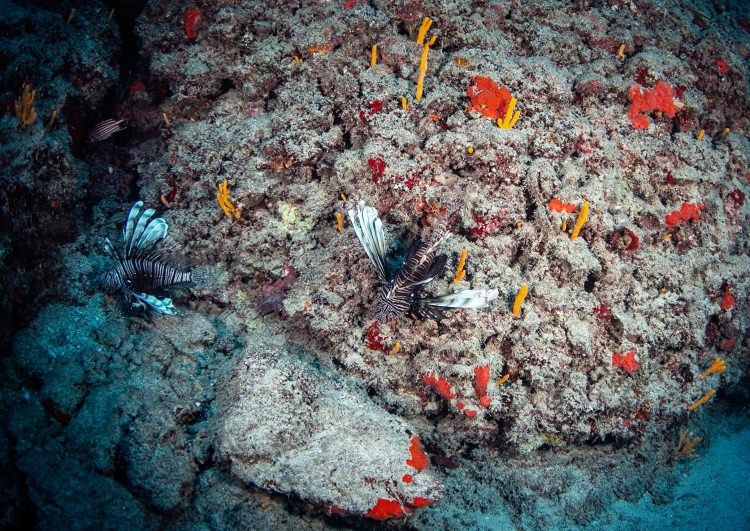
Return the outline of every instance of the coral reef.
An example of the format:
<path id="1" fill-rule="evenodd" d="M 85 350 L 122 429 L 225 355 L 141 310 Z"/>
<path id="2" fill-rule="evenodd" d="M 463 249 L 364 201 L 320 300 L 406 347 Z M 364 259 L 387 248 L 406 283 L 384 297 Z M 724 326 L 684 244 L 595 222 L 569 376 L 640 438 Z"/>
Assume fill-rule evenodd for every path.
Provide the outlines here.
<path id="1" fill-rule="evenodd" d="M 9 348 L 10 332 L 26 325 L 43 302 L 56 298 L 58 289 L 47 280 L 68 275 L 60 266 L 58 255 L 60 245 L 75 239 L 87 217 L 86 201 L 100 181 L 77 154 L 94 113 L 117 82 L 117 71 L 109 61 L 117 55 L 119 36 L 103 5 L 84 5 L 77 10 L 78 15 L 67 25 L 65 19 L 66 14 L 0 0 L 0 41 L 0 90 L 5 102 L 0 109 L 0 141 L 2 161 L 0 165 L 0 224 L 4 228 L 0 246 L 0 271 L 6 296 L 0 304 L 0 321 L 13 324 L 0 332 L 0 346 L 4 352 Z"/>
<path id="2" fill-rule="evenodd" d="M 614 525 L 628 505 L 680 503 L 680 467 L 697 467 L 712 450 L 711 428 L 730 430 L 725 412 L 747 407 L 750 298 L 750 211 L 744 200 L 750 189 L 750 10 L 740 3 L 692 2 L 471 2 L 376 1 L 250 2 L 160 0 L 27 6 L 0 0 L 0 67 L 5 104 L 0 119 L 3 186 L 0 190 L 2 305 L 2 463 L 9 480 L 0 490 L 2 525 L 72 528 L 359 528 L 377 523 L 416 528 L 564 528 Z M 176 315 L 129 315 L 97 285 L 107 266 L 99 237 L 118 238 L 124 213 L 136 200 L 156 206 L 181 252 L 198 264 L 216 264 L 210 284 L 188 286 L 172 294 Z M 408 317 L 376 322 L 379 281 L 345 213 L 362 201 L 373 207 L 388 236 L 383 269 L 398 271 L 411 244 L 428 236 L 458 198 L 462 204 L 439 251 L 446 254 L 445 270 L 423 289 L 427 296 L 484 288 L 500 294 L 486 309 L 457 309 L 440 320 Z M 127 129 L 102 137 L 95 124 L 126 124 Z M 634 527 L 660 521 L 625 518 Z"/>

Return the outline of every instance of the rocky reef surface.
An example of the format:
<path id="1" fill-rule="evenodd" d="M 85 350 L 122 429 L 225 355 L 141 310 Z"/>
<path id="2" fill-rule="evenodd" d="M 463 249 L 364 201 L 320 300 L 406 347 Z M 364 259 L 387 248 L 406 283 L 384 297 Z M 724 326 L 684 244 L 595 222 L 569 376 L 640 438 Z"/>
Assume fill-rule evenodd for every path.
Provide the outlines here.
<path id="1" fill-rule="evenodd" d="M 750 9 L 732 2 L 449 2 L 340 0 L 301 2 L 164 1 L 51 4 L 0 1 L 1 110 L 0 273 L 3 279 L 2 462 L 9 479 L 0 489 L 3 525 L 76 528 L 318 528 L 386 525 L 419 528 L 537 528 L 609 525 L 621 516 L 615 508 L 648 498 L 658 505 L 673 502 L 684 461 L 711 443 L 711 426 L 737 426 L 723 416 L 747 413 L 748 361 L 750 133 Z M 429 234 L 447 205 L 462 204 L 439 251 L 448 255 L 446 271 L 424 289 L 428 293 L 497 288 L 501 296 L 484 310 L 455 310 L 440 321 L 405 316 L 383 325 L 374 321 L 378 279 L 345 214 L 359 199 L 378 210 L 388 237 L 388 261 L 394 269 L 412 242 Z M 129 208 L 137 199 L 158 210 L 181 254 L 207 269 L 210 280 L 171 292 L 178 316 L 128 311 L 118 294 L 104 293 L 99 282 L 108 265 L 101 238 L 117 241 Z M 128 128 L 95 142 L 86 135 L 101 120 L 125 118 Z"/>

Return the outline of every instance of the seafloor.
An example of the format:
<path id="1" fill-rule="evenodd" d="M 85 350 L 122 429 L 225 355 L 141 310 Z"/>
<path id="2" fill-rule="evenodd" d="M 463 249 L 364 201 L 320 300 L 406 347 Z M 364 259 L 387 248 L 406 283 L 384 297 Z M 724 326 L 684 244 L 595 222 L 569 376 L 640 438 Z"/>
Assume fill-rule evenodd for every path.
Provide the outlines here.
<path id="1" fill-rule="evenodd" d="M 0 527 L 48 529 L 338 529 L 376 527 L 426 529 L 750 529 L 749 317 L 750 69 L 750 3 L 738 1 L 466 1 L 374 0 L 248 1 L 230 0 L 69 2 L 0 0 L 0 203 L 1 353 Z M 439 249 L 448 266 L 421 294 L 497 289 L 500 295 L 485 308 L 452 310 L 441 321 L 409 314 L 378 325 L 379 279 L 346 214 L 361 201 L 377 209 L 386 233 L 389 273 L 394 276 L 409 245 L 443 223 L 445 209 L 459 208 Z M 124 267 L 112 288 L 113 259 L 104 252 L 105 237 L 119 250 L 127 214 L 138 199 L 167 222 L 172 249 L 168 264 L 194 275 L 189 285 L 148 289 Z M 177 315 L 153 310 L 170 296 Z M 101 128 L 96 123 L 123 119 L 122 130 Z M 166 255 L 143 253 L 138 260 L 167 261 Z"/>

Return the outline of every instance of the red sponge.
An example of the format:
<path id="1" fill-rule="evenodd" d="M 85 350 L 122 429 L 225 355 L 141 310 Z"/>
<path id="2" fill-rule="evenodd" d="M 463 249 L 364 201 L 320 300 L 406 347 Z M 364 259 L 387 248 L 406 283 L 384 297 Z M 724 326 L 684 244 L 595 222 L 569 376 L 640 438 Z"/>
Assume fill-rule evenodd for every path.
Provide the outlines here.
<path id="1" fill-rule="evenodd" d="M 471 100 L 471 105 L 466 109 L 469 111 L 476 111 L 494 120 L 503 117 L 512 98 L 511 94 L 506 88 L 497 86 L 491 78 L 483 76 L 476 76 L 472 78 L 472 84 L 467 89 L 467 94 Z"/>
<path id="2" fill-rule="evenodd" d="M 634 129 L 647 129 L 650 123 L 648 118 L 645 113 L 649 113 L 653 111 L 659 111 L 664 112 L 670 119 L 675 116 L 677 108 L 675 104 L 675 90 L 670 84 L 660 79 L 653 88 L 645 90 L 636 84 L 631 87 L 629 93 L 631 104 L 627 117 Z"/>
<path id="3" fill-rule="evenodd" d="M 690 220 L 697 221 L 700 217 L 700 213 L 705 207 L 703 203 L 683 203 L 680 208 L 665 216 L 666 227 L 673 227 Z"/>

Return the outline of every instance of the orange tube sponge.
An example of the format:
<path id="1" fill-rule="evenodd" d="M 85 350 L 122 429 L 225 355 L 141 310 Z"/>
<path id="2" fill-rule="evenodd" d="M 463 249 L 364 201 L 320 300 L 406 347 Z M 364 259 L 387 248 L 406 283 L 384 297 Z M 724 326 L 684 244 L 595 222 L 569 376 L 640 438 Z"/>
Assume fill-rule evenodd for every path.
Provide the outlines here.
<path id="1" fill-rule="evenodd" d="M 713 397 L 717 390 L 713 389 L 708 392 L 702 397 L 694 403 L 688 407 L 688 411 L 692 411 L 696 409 L 705 403 Z"/>
<path id="2" fill-rule="evenodd" d="M 512 313 L 514 317 L 520 317 L 521 307 L 528 293 L 529 288 L 527 284 L 523 284 L 519 290 L 514 300 L 513 306 Z"/>

